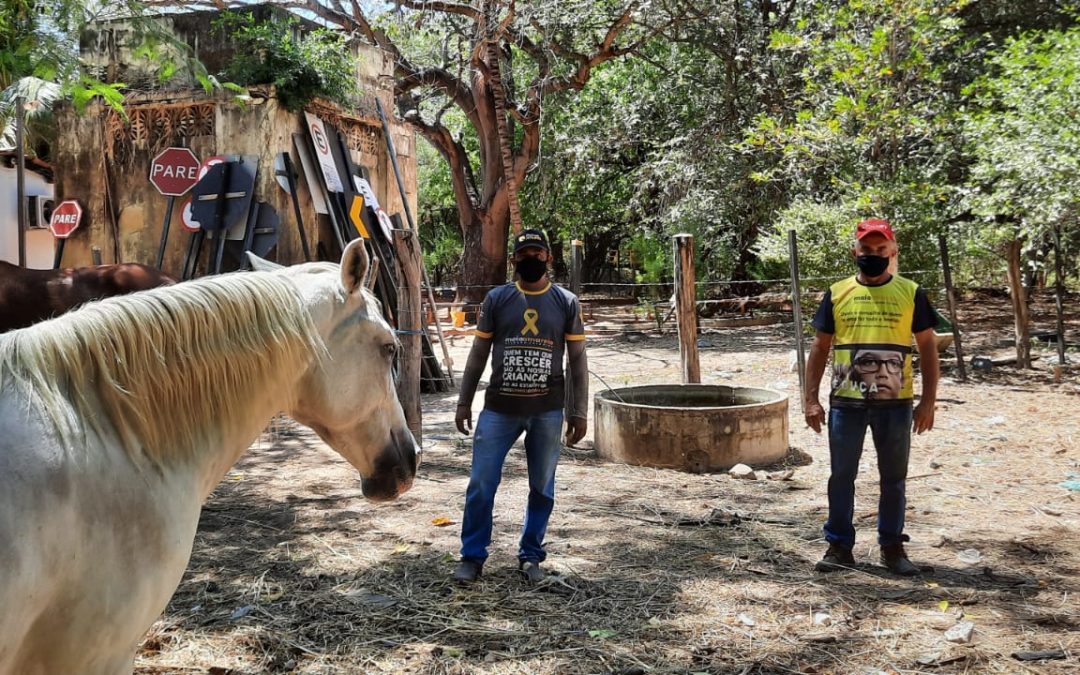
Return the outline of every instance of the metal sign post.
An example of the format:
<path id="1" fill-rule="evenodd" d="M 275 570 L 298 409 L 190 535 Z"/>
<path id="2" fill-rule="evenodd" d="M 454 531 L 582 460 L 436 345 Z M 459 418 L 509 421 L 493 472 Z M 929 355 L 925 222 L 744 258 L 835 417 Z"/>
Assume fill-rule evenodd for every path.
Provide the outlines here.
<path id="1" fill-rule="evenodd" d="M 25 167 L 25 141 L 24 137 L 25 129 L 25 96 L 17 96 L 15 100 L 15 121 L 16 178 L 17 220 L 18 263 L 20 267 L 26 267 L 26 229 L 28 225 L 28 220 Z"/>
<path id="2" fill-rule="evenodd" d="M 419 233 L 410 209 L 402 175 L 397 160 L 397 153 L 391 136 L 387 118 L 378 97 L 375 97 L 376 108 L 381 122 L 384 137 L 408 224 L 410 229 L 419 237 Z M 444 362 L 451 387 L 455 386 L 453 371 L 453 363 L 450 357 L 442 331 L 437 309 L 426 268 L 423 264 L 420 265 L 428 302 L 435 319 L 436 330 L 444 358 Z"/>
<path id="3" fill-rule="evenodd" d="M 792 229 L 788 231 L 789 247 L 789 257 L 792 285 L 792 302 L 797 354 L 797 363 L 800 389 L 799 398 L 802 402 L 805 389 L 805 358 L 801 306 L 801 294 L 796 230 Z"/>
<path id="4" fill-rule="evenodd" d="M 186 193 L 197 183 L 199 176 L 200 162 L 190 149 L 181 147 L 170 147 L 158 154 L 151 162 L 149 180 L 160 193 L 168 197 L 166 209 L 155 266 L 161 269 L 169 233 L 175 198 Z"/>
<path id="5" fill-rule="evenodd" d="M 288 152 L 282 152 L 275 157 L 274 170 L 275 177 L 279 185 L 289 193 L 292 203 L 299 237 L 305 261 L 309 262 L 312 260 L 306 235 L 304 228 L 302 215 L 298 200 L 296 183 L 297 175 Z"/>

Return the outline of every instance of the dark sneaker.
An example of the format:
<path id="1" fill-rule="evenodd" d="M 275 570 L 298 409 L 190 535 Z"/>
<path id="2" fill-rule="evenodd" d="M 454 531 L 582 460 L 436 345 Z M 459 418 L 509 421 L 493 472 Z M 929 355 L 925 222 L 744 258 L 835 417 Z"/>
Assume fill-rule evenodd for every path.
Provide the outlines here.
<path id="1" fill-rule="evenodd" d="M 463 559 L 459 564 L 453 575 L 453 579 L 458 582 L 467 584 L 472 583 L 478 580 L 482 574 L 482 563 L 467 559 Z"/>
<path id="2" fill-rule="evenodd" d="M 903 576 L 912 576 L 920 574 L 922 570 L 908 559 L 902 543 L 887 545 L 881 547 L 881 562 L 888 570 L 895 574 Z"/>
<path id="3" fill-rule="evenodd" d="M 544 579 L 545 573 L 538 562 L 534 561 L 521 561 L 519 564 L 519 570 L 529 584 L 538 584 Z"/>
<path id="4" fill-rule="evenodd" d="M 822 559 L 815 564 L 815 570 L 822 572 L 832 572 L 851 567 L 856 563 L 852 553 L 852 550 L 838 543 L 832 542 Z"/>

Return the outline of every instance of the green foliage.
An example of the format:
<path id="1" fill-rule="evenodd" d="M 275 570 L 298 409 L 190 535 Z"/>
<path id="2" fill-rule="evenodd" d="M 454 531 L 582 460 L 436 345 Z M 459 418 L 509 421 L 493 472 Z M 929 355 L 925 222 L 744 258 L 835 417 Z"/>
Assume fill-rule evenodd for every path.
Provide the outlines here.
<path id="1" fill-rule="evenodd" d="M 432 283 L 439 285 L 447 285 L 456 272 L 462 255 L 462 239 L 448 165 L 438 154 L 437 150 L 421 137 L 417 139 L 418 193 L 420 197 L 417 218 L 424 261 Z"/>
<path id="2" fill-rule="evenodd" d="M 15 122 L 16 102 L 20 97 L 25 101 L 28 108 L 25 117 L 25 150 L 29 156 L 48 157 L 50 147 L 56 136 L 56 129 L 53 116 L 53 107 L 62 94 L 59 85 L 29 75 L 18 80 L 0 92 L 0 149 L 14 149 L 16 144 Z"/>
<path id="3" fill-rule="evenodd" d="M 627 245 L 627 249 L 640 266 L 635 278 L 636 283 L 649 283 L 667 280 L 671 279 L 673 266 L 673 250 L 670 240 L 644 234 L 637 234 L 630 239 Z"/>
<path id="4" fill-rule="evenodd" d="M 594 71 L 589 86 L 545 116 L 543 161 L 540 170 L 526 186 L 523 201 L 538 220 L 554 221 L 567 234 L 586 237 L 586 241 L 614 247 L 638 235 L 663 241 L 652 258 L 647 251 L 636 257 L 644 277 L 670 276 L 670 235 L 683 231 L 695 234 L 701 276 L 747 278 L 757 267 L 750 245 L 783 201 L 780 183 L 757 179 L 768 169 L 769 155 L 755 151 L 742 151 L 737 147 L 746 126 L 790 87 L 791 73 L 777 64 L 767 45 L 769 32 L 791 19 L 763 12 L 753 2 L 717 5 L 681 25 L 676 36 L 655 39 L 640 47 L 640 56 L 603 64 Z M 733 40 L 737 25 L 741 41 Z"/>
<path id="5" fill-rule="evenodd" d="M 81 0 L 0 0 L 0 148 L 14 147 L 14 102 L 17 96 L 23 96 L 29 104 L 27 146 L 26 150 L 32 156 L 48 157 L 50 145 L 55 136 L 51 109 L 56 101 L 70 97 L 79 111 L 91 100 L 99 97 L 114 108 L 121 109 L 121 84 L 107 84 L 84 71 L 79 61 L 75 36 L 91 15 Z M 114 0 L 100 3 L 99 10 L 126 11 L 138 17 L 141 6 L 131 0 Z"/>
<path id="6" fill-rule="evenodd" d="M 205 69 L 191 54 L 190 49 L 167 32 L 157 16 L 150 12 L 141 0 L 0 0 L 0 98 L 13 100 L 21 90 L 31 104 L 28 121 L 35 124 L 28 139 L 28 152 L 47 157 L 49 143 L 55 136 L 51 112 L 54 101 L 70 98 L 76 110 L 81 111 L 94 99 L 99 99 L 121 113 L 125 83 L 105 81 L 104 74 L 86 66 L 79 58 L 79 36 L 92 21 L 108 17 L 124 17 L 127 45 L 135 58 L 158 66 L 158 81 L 166 81 L 183 71 L 192 72 L 209 90 L 231 87 L 207 76 Z M 9 103 L 0 105 L 0 133 L 4 147 L 10 147 L 14 135 L 12 107 Z"/>
<path id="7" fill-rule="evenodd" d="M 775 278 L 787 275 L 787 230 L 798 230 L 803 276 L 833 278 L 853 273 L 849 252 L 855 223 L 869 216 L 886 217 L 898 228 L 901 271 L 938 269 L 937 234 L 947 232 L 960 268 L 1000 284 L 1000 234 L 1075 222 L 1078 162 L 1077 85 L 1080 69 L 1075 50 L 1075 4 L 1065 0 L 827 0 L 793 3 L 748 0 L 738 3 L 706 3 L 662 35 L 642 43 L 635 56 L 599 65 L 582 91 L 545 100 L 540 165 L 521 188 L 524 218 L 563 236 L 586 239 L 586 272 L 616 248 L 635 261 L 641 281 L 670 278 L 670 235 L 683 230 L 695 234 L 700 278 Z M 426 60 L 467 52 L 470 43 L 456 19 L 425 14 L 415 24 L 393 23 L 394 37 Z M 466 119 L 453 109 L 441 118 L 476 161 L 478 142 Z M 511 62 L 528 65 L 514 47 Z M 917 279 L 931 286 L 936 280 L 931 274 Z M 442 101 L 427 104 L 434 115 Z"/>
<path id="8" fill-rule="evenodd" d="M 777 225 L 760 250 L 786 257 L 786 229 L 794 224 L 801 238 L 815 243 L 834 242 L 842 230 L 849 234 L 859 219 L 873 215 L 890 218 L 909 245 L 903 248 L 906 268 L 933 259 L 935 248 L 934 230 L 951 215 L 955 207 L 948 174 L 957 167 L 955 112 L 960 98 L 950 67 L 965 38 L 958 15 L 968 3 L 933 0 L 852 0 L 842 3 L 816 2 L 812 13 L 793 31 L 773 34 L 772 47 L 805 64 L 802 88 L 785 109 L 759 117 L 747 133 L 744 148 L 777 154 L 777 163 L 762 179 L 785 182 L 795 198 L 778 216 Z M 836 266 L 811 250 L 806 260 L 808 273 L 826 275 L 836 271 Z"/>
<path id="9" fill-rule="evenodd" d="M 1030 33 L 1011 40 L 990 61 L 990 72 L 976 81 L 969 89 L 975 105 L 963 118 L 969 149 L 974 161 L 963 200 L 973 214 L 980 217 L 983 241 L 995 242 L 1012 239 L 1020 233 L 1034 241 L 1059 222 L 1076 228 L 1075 216 L 1080 206 L 1080 124 L 1080 28 L 1074 27 L 1068 30 Z"/>
<path id="10" fill-rule="evenodd" d="M 257 21 L 251 12 L 225 12 L 214 23 L 214 29 L 226 32 L 235 42 L 237 52 L 222 76 L 238 85 L 272 84 L 276 87 L 278 96 L 285 109 L 298 111 L 315 97 L 322 97 L 346 105 L 352 104 L 358 92 L 356 66 L 343 35 L 324 29 L 318 29 L 301 35 L 298 19 L 274 13 L 266 21 Z M 207 76 L 204 87 L 211 83 Z"/>
<path id="11" fill-rule="evenodd" d="M 763 259 L 781 263 L 791 259 L 787 232 L 794 228 L 798 240 L 800 271 L 802 276 L 814 278 L 837 279 L 854 273 L 850 253 L 854 236 L 855 226 L 860 219 L 860 209 L 857 203 L 822 203 L 807 199 L 798 199 L 781 213 L 774 228 L 756 244 L 756 250 Z M 785 269 L 782 276 L 788 276 L 789 271 Z"/>
<path id="12" fill-rule="evenodd" d="M 127 85 L 123 83 L 105 83 L 90 77 L 83 75 L 79 79 L 78 84 L 72 88 L 72 102 L 77 112 L 82 112 L 92 99 L 100 97 L 109 105 L 118 110 L 122 110 L 123 95 L 121 89 Z"/>

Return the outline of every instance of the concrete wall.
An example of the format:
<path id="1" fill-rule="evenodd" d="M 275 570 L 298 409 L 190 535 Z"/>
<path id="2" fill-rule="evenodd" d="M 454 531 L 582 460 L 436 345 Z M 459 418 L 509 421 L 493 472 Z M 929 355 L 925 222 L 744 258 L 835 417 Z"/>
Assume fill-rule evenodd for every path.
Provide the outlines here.
<path id="1" fill-rule="evenodd" d="M 0 167 L 0 259 L 15 264 L 19 263 L 18 246 L 18 233 L 17 172 L 15 168 Z M 26 232 L 26 242 L 27 266 L 36 269 L 49 269 L 53 266 L 54 250 L 54 242 L 51 232 L 47 229 L 34 229 Z M 53 197 L 53 185 L 49 183 L 39 174 L 28 170 L 26 174 L 26 195 L 31 196 Z"/>

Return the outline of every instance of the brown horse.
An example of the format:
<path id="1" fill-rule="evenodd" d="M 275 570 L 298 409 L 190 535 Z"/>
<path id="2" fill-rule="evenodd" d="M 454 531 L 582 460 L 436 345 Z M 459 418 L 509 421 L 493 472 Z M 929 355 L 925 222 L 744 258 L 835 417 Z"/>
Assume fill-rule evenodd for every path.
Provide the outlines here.
<path id="1" fill-rule="evenodd" d="M 176 283 L 176 280 L 154 268 L 132 263 L 52 270 L 25 269 L 0 260 L 0 333 L 28 326 L 34 323 L 60 315 L 90 301 Z"/>

